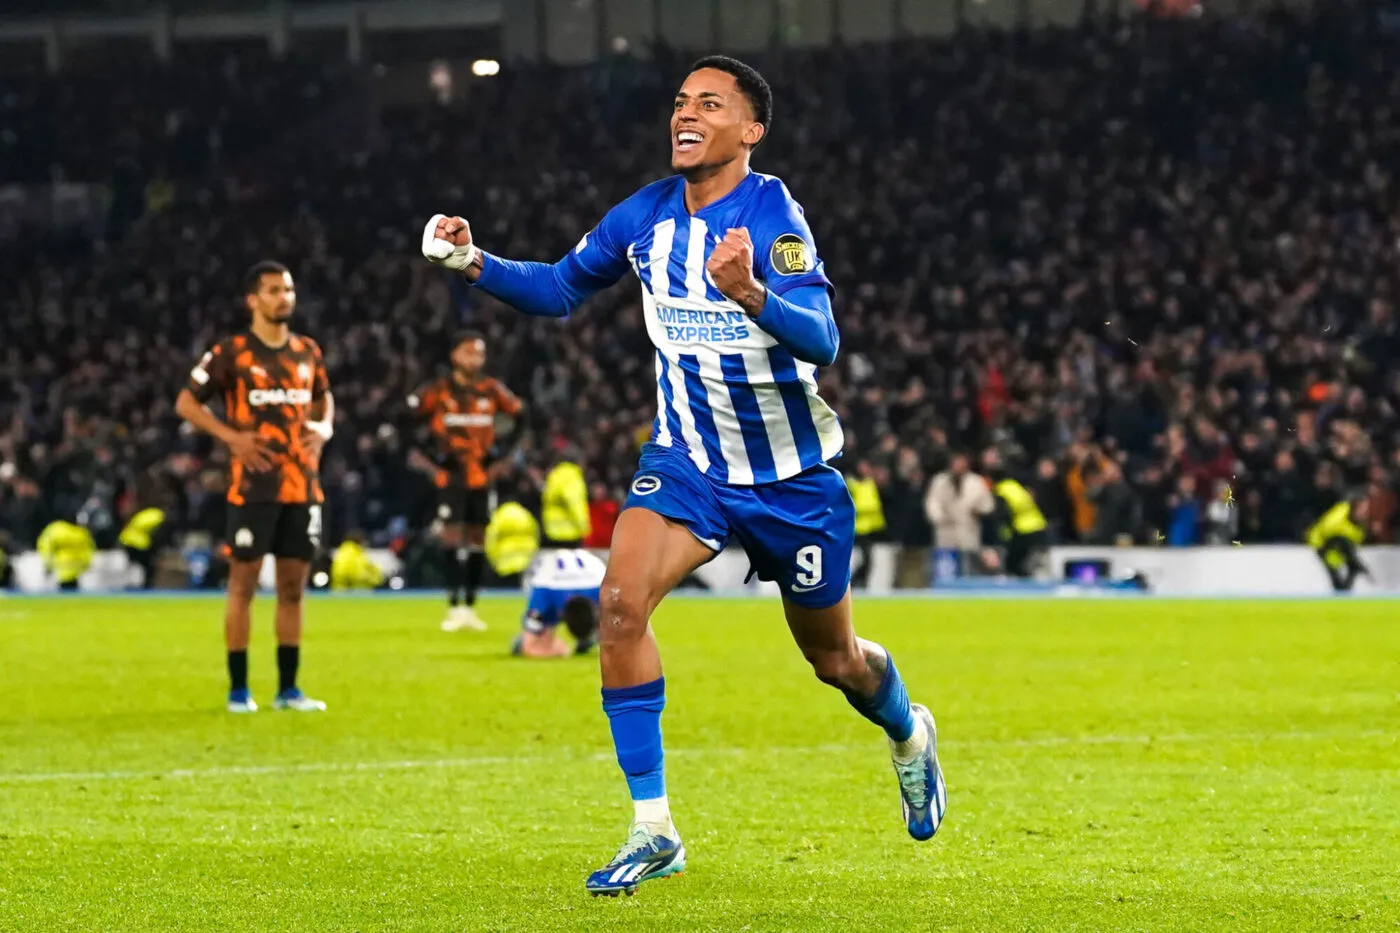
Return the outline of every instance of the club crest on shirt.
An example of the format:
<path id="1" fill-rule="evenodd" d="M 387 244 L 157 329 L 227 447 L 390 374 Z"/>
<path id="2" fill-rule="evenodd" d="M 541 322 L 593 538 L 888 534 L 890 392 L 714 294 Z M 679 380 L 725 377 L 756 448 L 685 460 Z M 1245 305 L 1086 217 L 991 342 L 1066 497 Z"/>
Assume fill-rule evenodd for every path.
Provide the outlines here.
<path id="1" fill-rule="evenodd" d="M 794 275 L 812 271 L 814 264 L 807 243 L 799 235 L 788 233 L 775 238 L 771 250 L 771 264 L 776 272 L 781 275 Z"/>

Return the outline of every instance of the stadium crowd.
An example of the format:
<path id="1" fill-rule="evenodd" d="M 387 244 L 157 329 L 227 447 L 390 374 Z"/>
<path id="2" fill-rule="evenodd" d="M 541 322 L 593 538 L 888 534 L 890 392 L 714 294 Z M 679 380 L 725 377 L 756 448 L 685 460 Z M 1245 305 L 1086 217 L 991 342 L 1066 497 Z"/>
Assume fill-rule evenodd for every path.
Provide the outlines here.
<path id="1" fill-rule="evenodd" d="M 775 87 L 776 119 L 754 165 L 783 178 L 805 209 L 837 295 L 843 353 L 821 383 L 849 432 L 845 467 L 876 479 L 892 542 L 919 550 L 935 540 L 925 501 L 935 477 L 951 469 L 1016 474 L 1034 494 L 1056 540 L 1181 544 L 1301 540 L 1305 527 L 1343 495 L 1369 497 L 1369 539 L 1393 541 L 1400 456 L 1399 228 L 1395 168 L 1400 162 L 1398 38 L 1363 13 L 1325 4 L 1317 14 L 1161 23 L 1099 22 L 1071 30 L 962 34 L 950 39 L 754 55 Z M 0 521 L 17 547 L 31 545 L 50 516 L 82 513 L 101 542 L 133 507 L 161 503 L 179 528 L 222 534 L 223 453 L 177 426 L 171 403 L 191 364 L 210 343 L 243 323 L 237 276 L 256 259 L 273 256 L 293 268 L 300 296 L 297 326 L 321 341 L 337 400 L 337 433 L 323 460 L 331 539 L 360 528 L 377 543 L 404 539 L 431 520 L 429 480 L 408 466 L 407 449 L 424 441 L 404 398 L 443 367 L 448 336 L 466 324 L 487 333 L 492 370 L 526 400 L 529 428 L 503 492 L 528 502 L 553 460 L 580 457 L 600 502 L 620 499 L 655 410 L 654 374 L 635 283 L 623 282 L 566 322 L 524 319 L 418 260 L 421 223 L 437 210 L 466 215 L 484 248 L 514 258 L 557 259 L 615 202 L 665 171 L 664 116 L 688 57 L 661 48 L 646 58 L 618 56 L 588 68 L 506 67 L 498 78 L 471 81 L 451 104 L 385 109 L 334 136 L 239 120 L 240 159 L 199 151 L 159 204 L 125 234 L 54 245 L 37 236 L 2 247 L 17 272 L 0 283 Z M 130 96 L 131 126 L 169 128 L 175 100 Z M 108 180 L 102 149 L 83 148 L 63 177 Z M 210 82 L 210 110 L 242 84 Z"/>

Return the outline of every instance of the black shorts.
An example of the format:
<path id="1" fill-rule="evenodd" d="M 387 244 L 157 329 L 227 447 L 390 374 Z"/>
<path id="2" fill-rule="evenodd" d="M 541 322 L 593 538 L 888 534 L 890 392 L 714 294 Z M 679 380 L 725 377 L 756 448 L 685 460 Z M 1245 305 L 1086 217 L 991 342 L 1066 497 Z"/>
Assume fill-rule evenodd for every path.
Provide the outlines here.
<path id="1" fill-rule="evenodd" d="M 268 554 L 281 558 L 312 561 L 320 544 L 322 520 L 322 506 L 314 504 L 249 503 L 239 506 L 229 505 L 227 539 L 234 560 L 243 561 L 259 560 Z"/>
<path id="2" fill-rule="evenodd" d="M 494 508 L 495 495 L 491 489 L 485 487 L 477 489 L 449 486 L 439 490 L 437 510 L 437 518 L 447 524 L 460 524 L 484 527 L 488 525 Z"/>

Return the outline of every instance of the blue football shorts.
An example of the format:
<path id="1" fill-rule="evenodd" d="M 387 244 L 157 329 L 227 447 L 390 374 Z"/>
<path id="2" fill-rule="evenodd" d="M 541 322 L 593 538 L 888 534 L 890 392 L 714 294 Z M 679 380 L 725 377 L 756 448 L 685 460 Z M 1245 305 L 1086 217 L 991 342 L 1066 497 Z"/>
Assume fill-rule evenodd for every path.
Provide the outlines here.
<path id="1" fill-rule="evenodd" d="M 583 597 L 597 604 L 600 597 L 600 591 L 598 587 L 583 589 L 560 589 L 537 587 L 531 591 L 527 603 L 524 620 L 524 629 L 533 634 L 542 634 L 556 627 L 562 620 L 563 607 L 574 597 Z"/>
<path id="2" fill-rule="evenodd" d="M 825 608 L 840 602 L 850 585 L 855 509 L 843 476 L 824 463 L 786 480 L 755 486 L 726 485 L 706 478 L 683 452 L 649 442 L 644 449 L 624 508 L 644 508 L 685 526 L 700 542 L 718 553 L 732 538 L 743 547 L 759 580 L 776 581 L 787 599 L 806 608 Z"/>

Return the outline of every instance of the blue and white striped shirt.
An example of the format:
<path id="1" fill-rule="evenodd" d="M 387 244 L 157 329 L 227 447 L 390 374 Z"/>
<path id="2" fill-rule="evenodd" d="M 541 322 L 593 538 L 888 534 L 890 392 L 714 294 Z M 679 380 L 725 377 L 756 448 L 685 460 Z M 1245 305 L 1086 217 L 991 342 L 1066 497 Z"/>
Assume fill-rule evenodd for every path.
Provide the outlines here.
<path id="1" fill-rule="evenodd" d="M 529 581 L 531 589 L 571 592 L 583 590 L 595 590 L 601 585 L 606 569 L 605 562 L 585 549 L 547 549 L 540 550 L 531 568 Z"/>
<path id="2" fill-rule="evenodd" d="M 655 443 L 684 452 L 707 478 L 730 485 L 755 485 L 787 479 L 838 455 L 844 444 L 839 418 L 818 395 L 815 357 L 829 363 L 837 344 L 828 297 L 830 288 L 801 208 L 778 179 L 753 172 L 729 194 L 691 216 L 684 203 L 684 180 L 677 175 L 649 185 L 611 210 L 568 256 L 552 267 L 486 257 L 478 285 L 530 313 L 565 314 L 590 294 L 616 282 L 630 267 L 640 279 L 646 328 L 656 349 L 657 415 L 652 436 Z M 774 297 L 756 319 L 719 291 L 705 270 L 706 259 L 730 228 L 747 228 L 754 245 L 754 275 Z M 797 289 L 816 294 L 815 307 L 794 308 L 781 298 Z"/>

